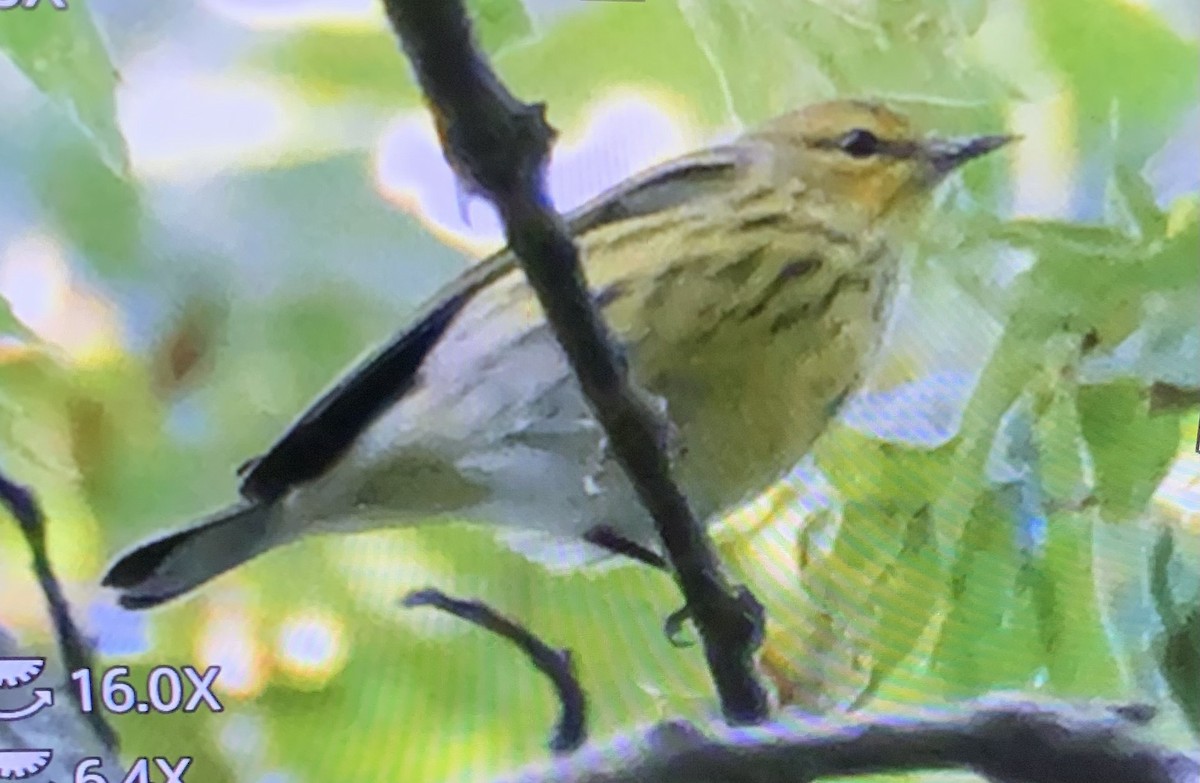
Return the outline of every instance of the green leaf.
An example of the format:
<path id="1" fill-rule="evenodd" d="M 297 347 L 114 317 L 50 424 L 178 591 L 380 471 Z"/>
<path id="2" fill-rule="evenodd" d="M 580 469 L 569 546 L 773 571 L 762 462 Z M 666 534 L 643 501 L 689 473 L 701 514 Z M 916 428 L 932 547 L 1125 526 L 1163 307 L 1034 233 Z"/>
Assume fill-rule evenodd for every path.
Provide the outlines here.
<path id="1" fill-rule="evenodd" d="M 815 48 L 799 45 L 800 38 L 790 34 L 788 28 L 804 24 L 780 16 L 771 21 L 781 28 L 766 24 L 765 10 L 752 3 L 733 3 L 722 0 L 678 0 L 684 16 L 720 78 L 720 83 L 730 113 L 748 123 L 759 121 L 788 108 L 832 95 L 837 89 L 820 54 Z M 812 23 L 815 17 L 830 18 L 830 14 L 814 5 L 797 3 L 790 6 L 799 11 L 805 21 Z M 746 79 L 747 74 L 756 70 L 761 72 L 767 65 L 789 75 L 786 79 Z"/>
<path id="2" fill-rule="evenodd" d="M 1043 371 L 1054 373 L 1076 361 L 1082 337 L 1104 326 L 1128 301 L 1140 306 L 1141 296 L 1136 282 L 1140 269 L 1135 261 L 1145 256 L 1118 232 L 1108 227 L 1076 226 L 1058 223 L 1019 221 L 999 229 L 997 234 L 1015 245 L 1032 249 L 1037 255 L 1034 265 L 1014 285 L 1003 335 L 985 367 L 963 416 L 958 459 L 961 494 L 958 499 L 943 498 L 934 509 L 942 545 L 951 547 L 959 540 L 971 506 L 984 487 L 983 469 L 1000 420 L 1025 388 Z"/>
<path id="3" fill-rule="evenodd" d="M 1082 501 L 1086 492 L 1084 458 L 1079 418 L 1076 408 L 1076 390 L 1074 384 L 1061 379 L 1048 391 L 1050 400 L 1038 419 L 1035 429 L 1036 434 L 1039 472 L 1038 481 L 1045 496 L 1045 502 L 1049 507 L 1074 505 Z"/>
<path id="4" fill-rule="evenodd" d="M 1124 684 L 1120 668 L 1107 635 L 1094 579 L 1093 527 L 1098 521 L 1095 513 L 1072 513 L 1050 514 L 1047 527 L 1048 535 L 1043 557 L 1034 566 L 1030 574 L 1039 620 L 1039 628 L 1049 685 L 1057 695 L 1085 697 L 1116 696 Z"/>
<path id="5" fill-rule="evenodd" d="M 1200 82 L 1196 68 L 1197 48 L 1172 31 L 1162 17 L 1148 7 L 1114 0 L 1061 0 L 1054 2 L 1029 1 L 1024 4 L 1043 46 L 1043 53 L 1061 70 L 1076 101 L 1084 139 L 1099 140 L 1108 130 L 1110 111 L 1115 104 L 1121 125 L 1118 145 L 1124 150 L 1118 157 L 1123 162 L 1135 164 L 1161 144 L 1171 129 L 1171 120 L 1185 106 L 1194 102 Z"/>
<path id="6" fill-rule="evenodd" d="M 496 67 L 520 96 L 547 101 L 552 120 L 558 123 L 573 117 L 602 94 L 618 86 L 649 89 L 656 93 L 683 97 L 702 121 L 712 125 L 729 119 L 725 107 L 712 99 L 719 80 L 674 3 L 641 3 L 599 2 L 579 4 L 586 8 L 566 16 L 535 40 L 526 44 L 510 47 L 496 57 Z"/>
<path id="7" fill-rule="evenodd" d="M 1176 310 L 1164 309 L 1161 304 L 1147 313 L 1147 296 L 1176 298 L 1200 284 L 1200 267 L 1195 262 L 1195 248 L 1200 239 L 1200 222 L 1192 210 L 1174 209 L 1169 229 L 1163 226 L 1164 237 L 1148 230 L 1146 237 L 1134 238 L 1110 226 L 1081 225 L 1050 221 L 1016 221 L 994 229 L 994 237 L 1034 252 L 1038 261 L 1018 284 L 1011 309 L 1024 320 L 1035 319 L 1046 325 L 1095 339 L 1097 351 L 1114 348 L 1140 326 L 1179 318 Z M 1156 229 L 1163 213 L 1152 213 L 1144 200 L 1137 205 L 1139 223 Z"/>
<path id="8" fill-rule="evenodd" d="M 933 500 L 932 510 L 939 551 L 947 562 L 955 560 L 972 510 L 979 498 L 989 488 L 985 468 L 1002 417 L 1010 410 L 1034 375 L 1043 365 L 1043 352 L 1052 330 L 1042 318 L 1022 317 L 1011 320 L 979 379 L 976 390 L 964 411 L 959 433 L 948 445 L 954 450 L 955 480 Z"/>
<path id="9" fill-rule="evenodd" d="M 1141 239 L 1156 238 L 1164 235 L 1167 225 L 1167 216 L 1159 209 L 1149 184 L 1137 173 L 1127 166 L 1118 165 L 1107 190 L 1108 222 L 1118 225 L 1127 225 L 1135 237 Z"/>
<path id="10" fill-rule="evenodd" d="M 988 491 L 975 503 L 965 528 L 959 557 L 953 567 L 951 596 L 931 660 L 932 670 L 941 678 L 944 691 L 950 696 L 963 697 L 998 688 L 1021 688 L 1029 685 L 1040 663 L 1036 622 L 1027 597 L 1018 591 L 1021 564 L 1014 527 L 1019 523 L 1015 511 L 1016 500 L 1011 497 L 1012 489 Z"/>
<path id="11" fill-rule="evenodd" d="M 843 503 L 843 520 L 832 548 L 829 565 L 837 564 L 837 569 L 869 584 L 880 577 L 904 553 L 911 520 L 926 513 L 926 506 L 953 485 L 950 480 L 952 445 L 929 450 L 878 441 L 849 427 L 839 426 L 819 441 L 815 453 L 816 463 L 837 489 Z M 856 589 L 848 598 L 865 601 L 868 595 Z"/>
<path id="12" fill-rule="evenodd" d="M 468 0 L 468 6 L 475 32 L 483 49 L 490 53 L 497 53 L 507 46 L 528 36 L 533 32 L 532 23 L 521 0 Z"/>
<path id="13" fill-rule="evenodd" d="M 248 67 L 264 70 L 293 83 L 305 92 L 306 98 L 323 101 L 362 100 L 395 108 L 416 105 L 420 94 L 395 37 L 389 31 L 334 28 L 313 28 L 291 36 L 282 44 L 254 52 L 247 61 Z"/>
<path id="14" fill-rule="evenodd" d="M 1194 734 L 1200 738 L 1200 610 L 1193 602 L 1181 603 L 1173 593 L 1171 573 L 1175 554 L 1175 531 L 1164 529 L 1154 549 L 1150 566 L 1150 591 L 1163 628 L 1158 644 L 1160 669 L 1176 702 L 1180 707 Z"/>
<path id="15" fill-rule="evenodd" d="M 142 217 L 140 194 L 134 183 L 115 174 L 94 155 L 92 147 L 64 140 L 58 143 L 48 142 L 46 155 L 40 155 L 33 167 L 37 169 L 34 186 L 52 221 L 85 256 L 92 267 L 106 277 L 130 276 L 131 272 L 141 271 L 144 260 L 140 222 Z"/>
<path id="16" fill-rule="evenodd" d="M 311 99 L 324 101 L 363 100 L 389 107 L 414 106 L 420 100 L 420 93 L 411 75 L 411 69 L 393 32 L 386 25 L 373 29 L 346 28 L 337 26 L 314 26 L 291 36 L 280 44 L 258 50 L 249 57 L 248 64 L 298 84 Z M 520 0 L 470 0 L 474 30 L 484 50 L 493 55 L 531 36 L 534 28 Z"/>
<path id="17" fill-rule="evenodd" d="M 947 448 L 925 449 L 880 441 L 848 426 L 837 426 L 818 443 L 815 455 L 819 464 L 846 503 L 900 510 L 905 515 L 913 514 L 924 505 L 926 499 L 944 489 L 949 469 Z"/>
<path id="18" fill-rule="evenodd" d="M 873 696 L 884 681 L 896 674 L 899 667 L 910 655 L 932 620 L 941 612 L 948 590 L 944 565 L 938 558 L 932 535 L 932 525 L 928 508 L 924 506 L 906 520 L 902 550 L 870 588 L 868 602 L 874 609 L 874 616 L 865 623 L 864 635 L 870 642 L 871 675 L 868 686 L 855 700 L 860 705 Z"/>
<path id="19" fill-rule="evenodd" d="M 828 555 L 811 559 L 801 565 L 804 589 L 816 605 L 845 624 L 847 656 L 866 656 L 870 667 L 870 680 L 855 701 L 861 703 L 873 696 L 913 650 L 947 595 L 949 582 L 934 545 L 928 504 L 952 485 L 952 447 L 927 450 L 876 441 L 848 427 L 839 427 L 820 442 L 816 456 L 818 465 L 836 487 L 843 502 L 842 520 Z"/>
<path id="20" fill-rule="evenodd" d="M 1022 221 L 1003 226 L 997 233 L 1012 244 L 1035 251 L 1035 264 L 1013 287 L 1004 334 L 985 368 L 963 418 L 955 476 L 962 494 L 956 499 L 944 498 L 934 506 L 938 530 L 948 545 L 958 545 L 955 570 L 956 596 L 938 640 L 934 662 L 951 690 L 991 685 L 981 662 L 989 657 L 1014 663 L 1005 677 L 1027 678 L 1031 667 L 1045 664 L 1055 690 L 1085 692 L 1119 687 L 1119 676 L 1090 577 L 1092 571 L 1090 533 L 1094 514 L 1052 513 L 1045 554 L 1018 582 L 1030 588 L 1011 601 L 1003 601 L 1006 623 L 1025 630 L 1010 653 L 990 651 L 1008 649 L 1004 639 L 988 634 L 986 626 L 996 620 L 996 595 L 971 595 L 982 569 L 1011 572 L 1009 544 L 980 533 L 981 515 L 991 525 L 1011 530 L 1010 516 L 968 500 L 988 497 L 983 469 L 1000 418 L 1025 391 L 1041 389 L 1037 409 L 1038 482 L 1051 506 L 1075 505 L 1086 487 L 1080 444 L 1090 449 L 1102 510 L 1135 513 L 1143 508 L 1177 449 L 1177 419 L 1150 419 L 1140 380 L 1078 390 L 1064 382 L 1063 372 L 1078 364 L 1082 336 L 1099 331 L 1108 346 L 1116 344 L 1138 326 L 1147 293 L 1169 289 L 1195 274 L 1194 241 L 1186 270 L 1173 238 L 1162 244 L 1149 229 L 1141 233 L 1146 241 L 1137 241 L 1108 226 Z M 1159 226 L 1160 213 L 1125 182 L 1125 195 L 1141 226 Z"/>
<path id="21" fill-rule="evenodd" d="M 1169 684 L 1174 697 L 1184 713 L 1194 735 L 1200 736 L 1200 610 L 1193 607 L 1180 626 L 1164 634 L 1162 641 L 1161 666 L 1163 675 Z"/>
<path id="22" fill-rule="evenodd" d="M 1113 226 L 1075 223 L 1062 221 L 1027 219 L 1019 219 L 996 226 L 994 238 L 1044 254 L 1062 254 L 1083 255 L 1105 258 L 1124 256 L 1136 248 L 1137 244 Z"/>
<path id="23" fill-rule="evenodd" d="M 42 3 L 33 9 L 7 12 L 0 28 L 0 52 L 4 52 L 38 89 L 68 113 L 96 147 L 102 160 L 119 176 L 126 177 L 129 171 L 128 151 L 116 118 L 115 91 L 119 76 L 111 62 L 100 35 L 83 0 L 72 0 L 68 11 L 58 11 L 48 3 Z"/>
<path id="24" fill-rule="evenodd" d="M 1148 395 L 1143 383 L 1134 379 L 1080 388 L 1078 397 L 1081 431 L 1092 456 L 1096 485 L 1095 494 L 1105 518 L 1117 521 L 1136 515 L 1145 507 L 1176 455 L 1179 444 L 1179 422 L 1175 416 L 1150 414 Z"/>
<path id="25" fill-rule="evenodd" d="M 39 345 L 0 361 L 0 450 L 6 460 L 17 459 L 52 474 L 74 474 L 75 466 L 61 433 L 66 429 L 64 412 L 67 393 L 71 381 L 69 371 Z"/>
<path id="26" fill-rule="evenodd" d="M 1133 281 L 1148 291 L 1174 293 L 1185 291 L 1194 291 L 1200 283 L 1200 265 L 1196 264 L 1195 249 L 1200 243 L 1200 212 L 1186 209 L 1187 202 L 1182 202 L 1180 206 L 1185 208 L 1173 211 L 1170 220 L 1173 224 L 1167 238 L 1147 258 Z"/>
<path id="27" fill-rule="evenodd" d="M 497 20 L 495 38 L 504 42 L 492 59 L 503 79 L 522 99 L 548 101 L 552 121 L 559 123 L 575 116 L 600 93 L 617 85 L 641 85 L 694 98 L 700 114 L 713 125 L 728 118 L 722 107 L 701 100 L 712 94 L 716 77 L 673 3 L 646 3 L 635 6 L 619 3 L 580 3 L 579 10 L 562 17 L 552 28 L 534 36 L 526 33 L 527 22 Z M 417 105 L 421 97 L 394 36 L 386 30 L 358 31 L 316 27 L 253 56 L 249 64 L 295 81 L 312 99 L 336 100 L 358 99 L 391 108 Z M 480 13 L 485 16 L 494 3 L 481 1 Z"/>
<path id="28" fill-rule="evenodd" d="M 770 0 L 679 0 L 680 7 L 714 68 L 721 74 L 721 83 L 730 111 L 746 122 L 754 122 L 818 99 L 842 95 L 867 94 L 920 103 L 980 107 L 988 95 L 998 95 L 997 81 L 976 66 L 966 54 L 967 27 L 978 21 L 969 8 L 963 16 L 949 11 L 950 4 L 905 0 L 880 4 L 865 12 L 862 6 L 829 1 L 781 3 Z M 783 78 L 763 78 L 764 73 L 780 74 Z"/>

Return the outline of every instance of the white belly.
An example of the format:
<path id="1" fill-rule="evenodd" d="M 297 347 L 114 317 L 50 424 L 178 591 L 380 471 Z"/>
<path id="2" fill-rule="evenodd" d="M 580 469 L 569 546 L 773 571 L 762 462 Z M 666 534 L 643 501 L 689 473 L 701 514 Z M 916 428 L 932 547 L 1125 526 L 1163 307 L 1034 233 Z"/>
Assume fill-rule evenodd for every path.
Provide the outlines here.
<path id="1" fill-rule="evenodd" d="M 524 323 L 505 323 L 484 308 L 468 308 L 423 365 L 417 387 L 399 404 L 377 420 L 324 478 L 298 488 L 284 501 L 290 517 L 303 519 L 300 527 L 316 532 L 410 526 L 435 521 L 464 521 L 548 534 L 555 539 L 544 554 L 536 537 L 507 534 L 518 549 L 537 560 L 584 560 L 586 551 L 566 545 L 601 525 L 651 549 L 657 541 L 652 522 L 618 466 L 606 455 L 601 434 L 554 339 L 543 323 L 531 329 Z M 485 328 L 473 323 L 480 318 L 491 320 Z M 696 509 L 705 518 L 712 511 Z M 504 348 L 502 342 L 521 344 Z"/>

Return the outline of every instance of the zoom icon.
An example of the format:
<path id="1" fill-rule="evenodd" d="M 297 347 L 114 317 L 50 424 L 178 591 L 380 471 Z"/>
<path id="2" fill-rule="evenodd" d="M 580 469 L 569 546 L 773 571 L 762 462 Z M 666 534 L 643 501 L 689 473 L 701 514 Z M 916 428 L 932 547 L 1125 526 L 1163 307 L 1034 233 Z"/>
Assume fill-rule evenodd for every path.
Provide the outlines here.
<path id="1" fill-rule="evenodd" d="M 53 752 L 48 749 L 0 749 L 0 781 L 29 779 L 45 770 L 52 760 Z M 0 689 L 22 688 L 34 682 L 45 671 L 46 659 L 30 657 L 0 657 Z M 0 710 L 0 721 L 14 721 L 29 717 L 54 703 L 53 690 L 46 688 L 33 688 L 31 702 L 25 706 L 14 710 Z"/>
<path id="2" fill-rule="evenodd" d="M 0 657 L 0 688 L 6 689 L 22 687 L 31 683 L 41 675 L 45 668 L 46 658 L 18 657 Z M 34 688 L 33 699 L 27 706 L 13 710 L 0 710 L 0 721 L 14 721 L 29 717 L 54 703 L 53 690 L 46 688 Z M 0 779 L 17 779 L 6 775 L 8 769 L 0 765 Z M 27 751 L 4 751 L 3 753 L 24 753 Z M 33 754 L 41 751 L 28 751 Z M 0 762 L 5 757 L 0 756 Z M 36 771 L 27 774 L 35 774 Z"/>
<path id="3" fill-rule="evenodd" d="M 14 657 L 0 657 L 0 688 L 13 688 L 29 684 L 39 676 L 45 670 L 46 658 Z"/>
<path id="4" fill-rule="evenodd" d="M 49 764 L 53 756 L 53 751 L 46 749 L 40 750 L 0 750 L 0 780 L 21 780 L 29 778 L 43 771 Z"/>

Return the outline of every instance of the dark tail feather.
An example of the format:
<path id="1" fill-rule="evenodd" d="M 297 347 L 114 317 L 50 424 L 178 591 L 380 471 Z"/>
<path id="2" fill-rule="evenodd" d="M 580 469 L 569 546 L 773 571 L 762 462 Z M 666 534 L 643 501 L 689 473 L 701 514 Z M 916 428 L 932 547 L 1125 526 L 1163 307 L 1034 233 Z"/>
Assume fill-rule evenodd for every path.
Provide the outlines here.
<path id="1" fill-rule="evenodd" d="M 242 504 L 224 510 L 190 527 L 140 545 L 117 559 L 103 579 L 102 585 L 120 590 L 118 601 L 128 609 L 146 609 L 173 599 L 264 552 L 271 547 L 268 527 L 272 506 L 259 504 Z"/>

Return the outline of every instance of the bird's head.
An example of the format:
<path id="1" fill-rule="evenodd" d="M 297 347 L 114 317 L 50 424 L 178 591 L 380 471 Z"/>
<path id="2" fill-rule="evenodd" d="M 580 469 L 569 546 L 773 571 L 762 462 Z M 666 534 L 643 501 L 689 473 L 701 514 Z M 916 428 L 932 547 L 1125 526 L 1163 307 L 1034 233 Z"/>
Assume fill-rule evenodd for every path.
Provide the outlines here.
<path id="1" fill-rule="evenodd" d="M 870 220 L 919 202 L 951 171 L 1014 140 L 1012 135 L 982 135 L 963 138 L 940 138 L 919 133 L 905 116 L 882 105 L 863 101 L 840 100 L 815 104 L 775 118 L 751 134 L 770 143 L 784 158 L 784 170 L 801 180 L 805 187 L 829 199 L 835 205 L 854 205 L 862 216 Z"/>

